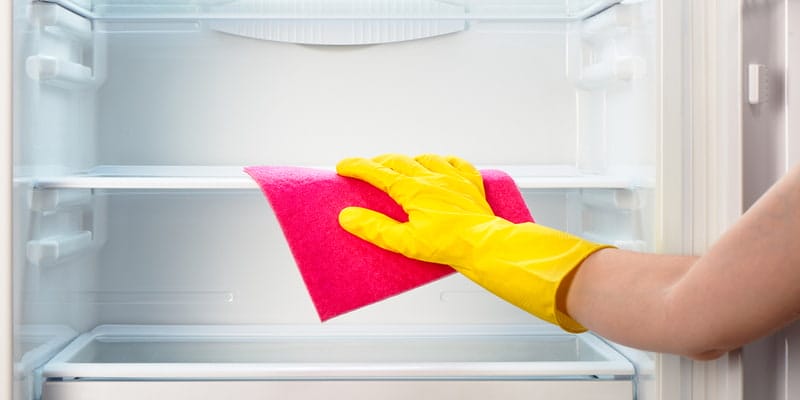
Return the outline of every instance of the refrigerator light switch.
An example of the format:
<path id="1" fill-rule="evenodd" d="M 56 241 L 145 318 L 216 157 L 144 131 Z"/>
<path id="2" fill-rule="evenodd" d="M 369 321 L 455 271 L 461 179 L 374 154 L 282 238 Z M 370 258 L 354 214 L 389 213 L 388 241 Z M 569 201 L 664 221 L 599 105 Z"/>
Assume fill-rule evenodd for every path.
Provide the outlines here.
<path id="1" fill-rule="evenodd" d="M 760 104 L 766 102 L 768 90 L 767 92 L 768 85 L 767 74 L 768 71 L 766 66 L 762 64 L 748 64 L 748 103 L 752 105 Z"/>

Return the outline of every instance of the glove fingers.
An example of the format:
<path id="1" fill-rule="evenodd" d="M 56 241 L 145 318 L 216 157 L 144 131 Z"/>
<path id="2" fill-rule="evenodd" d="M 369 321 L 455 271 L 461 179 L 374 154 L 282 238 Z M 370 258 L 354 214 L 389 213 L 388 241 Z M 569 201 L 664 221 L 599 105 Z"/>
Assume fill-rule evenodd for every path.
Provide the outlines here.
<path id="1" fill-rule="evenodd" d="M 422 154 L 415 157 L 415 161 L 416 161 L 429 170 L 437 173 L 459 177 L 461 175 L 458 170 L 443 157 L 435 154 Z"/>
<path id="2" fill-rule="evenodd" d="M 469 162 L 461 158 L 454 156 L 444 156 L 445 160 L 454 168 L 458 170 L 463 174 L 472 175 L 480 175 L 479 171 Z"/>
<path id="3" fill-rule="evenodd" d="M 485 196 L 484 183 L 481 173 L 470 163 L 458 157 L 452 156 L 448 156 L 444 158 L 460 175 L 467 179 L 480 189 L 481 194 Z"/>
<path id="4" fill-rule="evenodd" d="M 348 232 L 362 239 L 372 243 L 386 250 L 403 254 L 408 248 L 406 241 L 411 237 L 405 231 L 406 227 L 404 223 L 399 222 L 381 213 L 361 207 L 346 207 L 340 211 L 338 219 L 340 226 Z"/>
<path id="5" fill-rule="evenodd" d="M 402 176 L 392 169 L 372 160 L 361 158 L 348 158 L 339 162 L 336 167 L 337 173 L 342 176 L 358 179 L 366 182 L 376 187 L 385 192 Z"/>
<path id="6" fill-rule="evenodd" d="M 386 154 L 374 158 L 373 161 L 383 165 L 393 170 L 402 175 L 410 177 L 416 177 L 430 175 L 430 171 L 414 159 L 406 155 L 392 154 Z"/>

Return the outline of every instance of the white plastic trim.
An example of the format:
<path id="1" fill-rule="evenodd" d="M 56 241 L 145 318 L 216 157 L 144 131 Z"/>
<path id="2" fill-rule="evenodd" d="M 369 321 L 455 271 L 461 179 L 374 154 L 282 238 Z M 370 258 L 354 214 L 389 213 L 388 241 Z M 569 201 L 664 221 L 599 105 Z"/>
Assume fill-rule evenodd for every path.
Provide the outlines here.
<path id="1" fill-rule="evenodd" d="M 93 83 L 93 76 L 92 69 L 84 65 L 46 55 L 38 55 L 29 57 L 26 61 L 26 73 L 33 79 L 50 84 L 69 87 L 87 85 Z"/>
<path id="2" fill-rule="evenodd" d="M 108 342 L 117 340 L 146 342 L 155 341 L 189 342 L 193 341 L 248 342 L 284 337 L 320 338 L 357 338 L 366 342 L 372 337 L 396 338 L 400 341 L 410 338 L 453 338 L 491 335 L 501 342 L 504 337 L 514 335 L 533 335 L 569 337 L 549 327 L 515 326 L 408 327 L 394 326 L 379 327 L 335 326 L 316 327 L 292 326 L 101 326 L 79 337 L 43 367 L 43 376 L 50 377 L 172 379 L 261 379 L 362 378 L 406 378 L 553 377 L 602 375 L 607 376 L 632 376 L 635 372 L 627 360 L 590 333 L 574 337 L 601 355 L 602 359 L 597 361 L 531 362 L 353 362 L 231 363 L 153 363 L 149 364 L 117 362 L 109 363 L 71 362 L 90 342 L 99 339 Z"/>
<path id="3" fill-rule="evenodd" d="M 691 214 L 691 238 L 689 252 L 693 254 L 704 254 L 713 244 L 742 214 L 742 108 L 744 101 L 742 54 L 742 0 L 711 0 L 701 2 L 691 2 L 692 57 L 690 66 L 692 71 L 691 90 L 691 135 L 688 149 L 691 179 L 688 185 Z M 714 362 L 693 362 L 693 371 L 697 374 L 692 386 L 692 398 L 711 400 L 738 400 L 743 399 L 741 355 L 740 351 L 732 351 Z"/>
<path id="4" fill-rule="evenodd" d="M 84 40 L 90 40 L 92 35 L 92 26 L 90 21 L 75 14 L 62 7 L 54 4 L 40 3 L 33 3 L 30 8 L 30 17 L 31 21 L 37 24 L 42 28 L 57 28 L 62 31 Z"/>
<path id="5" fill-rule="evenodd" d="M 145 166 L 100 166 L 80 175 L 41 177 L 32 182 L 37 189 L 258 189 L 258 185 L 242 171 L 242 167 L 190 167 L 165 166 L 161 167 Z M 499 169 L 508 173 L 521 189 L 596 189 L 600 188 L 619 189 L 627 189 L 641 187 L 650 187 L 652 183 L 635 173 L 630 176 L 604 175 L 589 175 L 579 173 L 576 168 L 569 166 L 514 166 L 479 165 L 478 169 Z M 313 167 L 332 170 L 334 167 Z"/>
<path id="6" fill-rule="evenodd" d="M 466 22 L 457 20 L 435 21 L 412 21 L 356 20 L 340 21 L 324 20 L 322 21 L 227 21 L 211 22 L 210 26 L 215 30 L 240 36 L 264 40 L 292 43 L 318 45 L 361 45 L 389 43 L 422 39 L 444 35 L 462 31 L 466 29 Z"/>
<path id="7" fill-rule="evenodd" d="M 87 231 L 71 233 L 29 241 L 27 244 L 27 257 L 28 261 L 35 265 L 43 265 L 56 263 L 66 258 L 80 253 L 88 249 L 92 246 L 92 233 Z"/>
<path id="8" fill-rule="evenodd" d="M 786 91 L 785 96 L 786 108 L 786 152 L 785 156 L 786 162 L 785 169 L 789 169 L 800 162 L 800 99 L 800 53 L 800 39 L 797 34 L 800 29 L 798 18 L 800 14 L 800 5 L 796 2 L 786 2 L 787 8 L 786 20 L 788 32 L 786 40 Z"/>
<path id="9" fill-rule="evenodd" d="M 12 395 L 13 330 L 12 309 L 13 290 L 12 285 L 12 203 L 12 151 L 14 147 L 12 141 L 12 71 L 13 49 L 12 43 L 13 15 L 12 9 L 14 1 L 4 1 L 0 7 L 0 398 L 11 399 Z"/>
<path id="10" fill-rule="evenodd" d="M 588 19 L 584 20 L 581 24 L 581 39 L 592 43 L 598 43 L 627 32 L 641 22 L 642 17 L 639 3 L 632 4 L 620 4 L 610 8 Z"/>
<path id="11" fill-rule="evenodd" d="M 73 339 L 77 336 L 77 332 L 66 326 L 58 325 L 23 325 L 18 333 L 20 337 L 30 341 L 34 341 L 39 344 L 29 351 L 23 354 L 21 358 L 15 364 L 15 376 L 26 375 L 32 374 L 36 368 L 38 368 L 53 357 Z"/>
<path id="12" fill-rule="evenodd" d="M 554 381 L 504 380 L 497 381 L 481 380 L 418 380 L 410 381 L 400 380 L 388 381 L 350 380 L 274 381 L 196 381 L 186 382 L 176 381 L 166 382 L 144 381 L 49 381 L 45 383 L 44 398 L 48 400 L 99 400 L 111 398 L 118 400 L 134 400 L 160 398 L 179 400 L 242 398 L 251 399 L 277 399 L 294 400 L 303 399 L 352 400 L 404 400 L 408 399 L 425 400 L 457 399 L 462 400 L 478 400 L 499 398 L 505 400 L 527 400 L 534 398 L 569 400 L 618 400 L 633 399 L 632 381 Z"/>
<path id="13" fill-rule="evenodd" d="M 29 197 L 29 206 L 32 211 L 43 212 L 50 212 L 63 207 L 89 205 L 92 199 L 92 194 L 90 189 L 84 190 L 31 190 Z"/>
<path id="14" fill-rule="evenodd" d="M 748 104 L 755 105 L 765 102 L 768 97 L 768 67 L 762 64 L 754 64 L 752 63 L 748 65 L 748 78 L 747 76 L 748 84 Z"/>
<path id="15" fill-rule="evenodd" d="M 111 21 L 146 20 L 196 20 L 201 19 L 218 20 L 290 20 L 307 19 L 311 20 L 372 19 L 390 20 L 394 19 L 477 20 L 485 20 L 520 19 L 561 22 L 586 19 L 620 2 L 620 0 L 605 0 L 583 1 L 578 9 L 567 0 L 551 0 L 545 4 L 558 6 L 559 12 L 551 10 L 540 12 L 542 2 L 533 0 L 528 2 L 511 0 L 506 3 L 495 1 L 471 1 L 469 13 L 396 13 L 397 8 L 392 8 L 390 13 L 374 14 L 369 5 L 373 3 L 362 0 L 305 0 L 303 4 L 317 4 L 324 8 L 304 7 L 302 14 L 292 13 L 293 8 L 280 7 L 284 4 L 300 3 L 273 0 L 228 2 L 224 0 L 218 1 L 177 0 L 167 1 L 161 4 L 151 1 L 138 4 L 135 0 L 121 6 L 109 0 L 98 1 L 84 0 L 42 0 L 46 2 L 57 4 L 79 15 L 95 20 Z M 447 6 L 466 3 L 462 1 L 454 2 L 442 0 L 426 0 L 421 3 Z M 410 4 L 421 0 L 407 0 L 403 1 L 389 0 L 394 4 Z M 351 6 L 337 9 L 335 4 Z M 331 9 L 335 12 L 319 12 Z M 351 11 L 341 13 L 342 9 Z"/>
<path id="16" fill-rule="evenodd" d="M 625 56 L 617 59 L 595 64 L 585 67 L 577 84 L 577 88 L 585 90 L 602 90 L 616 83 L 624 82 L 628 82 L 641 75 L 646 68 L 644 60 L 642 58 L 630 56 Z"/>
<path id="17" fill-rule="evenodd" d="M 434 0 L 372 0 L 368 4 L 361 1 L 304 0 L 291 2 L 266 0 L 253 4 L 253 13 L 269 15 L 296 15 L 300 20 L 258 20 L 236 21 L 232 20 L 212 21 L 208 24 L 214 30 L 257 39 L 293 43 L 320 45 L 359 45 L 387 43 L 414 40 L 443 35 L 466 30 L 466 22 L 458 19 L 434 20 L 399 19 L 395 20 L 375 19 L 307 19 L 309 14 L 335 16 L 348 10 L 355 14 L 403 17 L 409 15 L 422 15 L 434 18 L 440 16 L 467 15 L 465 7 Z"/>

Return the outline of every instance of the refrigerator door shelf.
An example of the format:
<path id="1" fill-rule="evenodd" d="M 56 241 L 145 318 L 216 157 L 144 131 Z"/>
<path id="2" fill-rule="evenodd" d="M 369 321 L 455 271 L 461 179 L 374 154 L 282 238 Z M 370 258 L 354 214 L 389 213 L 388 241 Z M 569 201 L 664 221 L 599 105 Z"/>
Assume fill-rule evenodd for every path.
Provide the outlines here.
<path id="1" fill-rule="evenodd" d="M 99 166 L 89 170 L 83 174 L 35 178 L 31 182 L 36 189 L 107 189 L 111 190 L 142 189 L 164 190 L 197 189 L 219 190 L 232 189 L 258 189 L 258 185 L 237 166 Z M 543 166 L 477 165 L 481 169 L 498 169 L 509 173 L 521 189 L 632 189 L 653 186 L 643 174 L 631 173 L 634 169 L 629 170 L 627 176 L 582 174 L 577 168 L 570 166 Z M 311 166 L 313 168 L 334 169 L 328 166 Z"/>
<path id="2" fill-rule="evenodd" d="M 45 0 L 96 20 L 115 20 L 236 19 L 243 20 L 262 19 L 309 20 L 338 19 L 446 19 L 469 20 L 492 19 L 518 19 L 563 21 L 580 20 L 591 16 L 619 2 L 621 0 L 524 0 L 458 0 L 454 1 L 432 0 L 314 0 L 293 1 L 273 0 L 167 0 L 142 2 L 137 0 Z"/>
<path id="3" fill-rule="evenodd" d="M 83 334 L 42 368 L 44 378 L 92 380 L 179 380 L 194 379 L 217 380 L 400 380 L 426 379 L 511 380 L 630 381 L 635 374 L 632 365 L 620 354 L 591 334 L 569 335 L 548 326 L 360 326 L 326 325 L 285 326 L 141 326 L 105 325 Z"/>

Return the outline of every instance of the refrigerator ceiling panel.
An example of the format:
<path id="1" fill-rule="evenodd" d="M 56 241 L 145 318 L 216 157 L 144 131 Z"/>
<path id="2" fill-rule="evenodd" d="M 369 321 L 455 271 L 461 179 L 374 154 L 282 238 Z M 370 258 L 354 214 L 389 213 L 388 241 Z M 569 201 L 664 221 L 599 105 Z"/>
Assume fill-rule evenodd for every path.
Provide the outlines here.
<path id="1" fill-rule="evenodd" d="M 327 19 L 355 18 L 408 19 L 457 19 L 461 20 L 488 19 L 578 20 L 591 16 L 619 2 L 619 0 L 464 0 L 445 1 L 439 0 L 301 0 L 297 1 L 277 0 L 148 0 L 144 1 L 130 0 L 44 0 L 57 4 L 93 19 L 125 20 L 150 19 Z"/>

